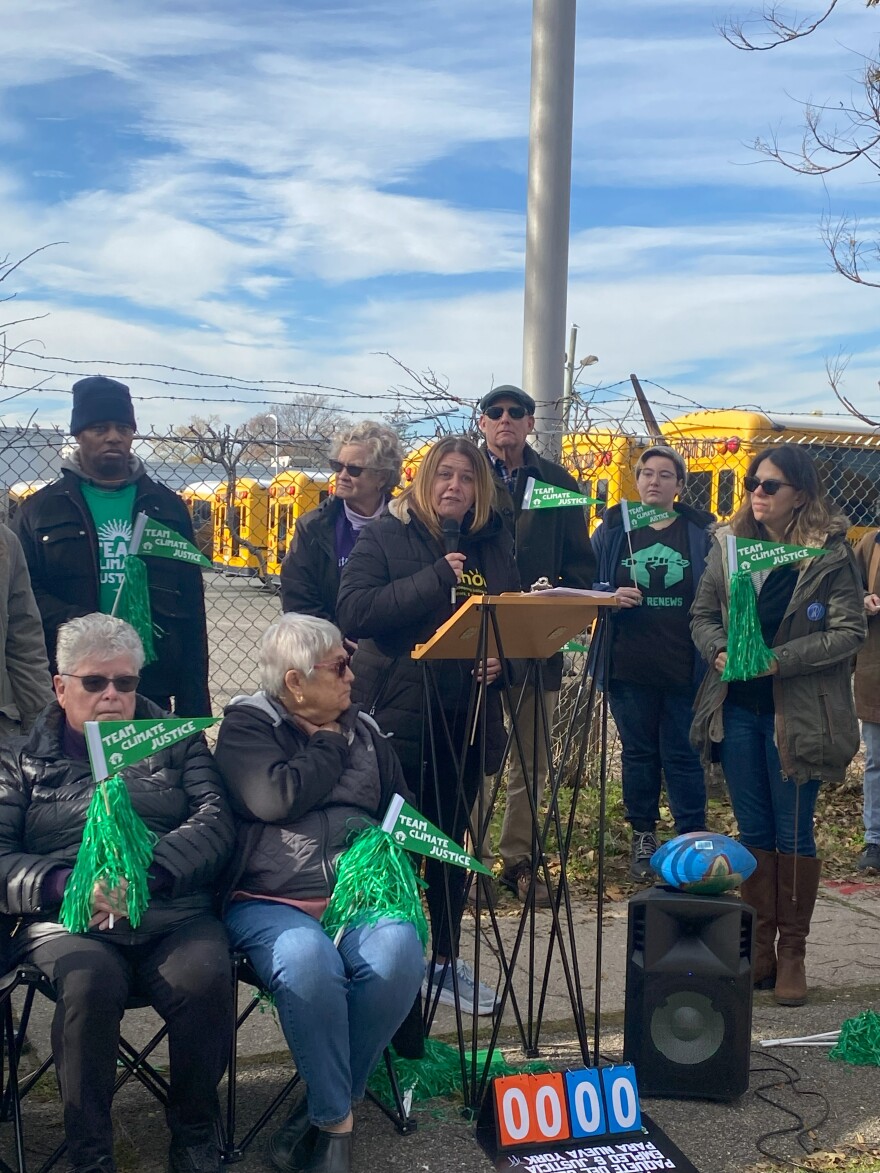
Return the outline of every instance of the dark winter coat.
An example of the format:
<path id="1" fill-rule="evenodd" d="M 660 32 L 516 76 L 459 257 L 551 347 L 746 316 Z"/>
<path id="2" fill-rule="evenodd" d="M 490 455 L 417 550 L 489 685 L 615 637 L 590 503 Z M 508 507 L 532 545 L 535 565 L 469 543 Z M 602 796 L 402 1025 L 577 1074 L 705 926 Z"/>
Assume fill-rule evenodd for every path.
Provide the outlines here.
<path id="1" fill-rule="evenodd" d="M 54 664 L 58 628 L 69 619 L 98 611 L 100 598 L 98 541 L 91 513 L 81 491 L 81 477 L 65 468 L 60 479 L 35 493 L 21 504 L 12 523 L 25 552 L 35 598 L 40 611 L 50 661 Z M 158 699 L 173 696 L 175 713 L 185 716 L 209 716 L 211 711 L 208 687 L 208 649 L 202 574 L 198 567 L 163 557 L 146 557 L 153 622 L 161 631 L 156 638 L 157 660 L 142 669 L 140 689 L 142 695 Z M 194 542 L 190 515 L 179 496 L 142 473 L 137 477 L 133 515 L 142 512 Z"/>
<path id="2" fill-rule="evenodd" d="M 336 604 L 341 577 L 336 550 L 336 526 L 343 509 L 343 500 L 331 495 L 317 507 L 297 519 L 291 544 L 283 561 L 280 574 L 283 611 L 312 615 L 336 623 Z"/>
<path id="3" fill-rule="evenodd" d="M 619 503 L 607 509 L 601 525 L 592 534 L 592 546 L 597 562 L 597 578 L 594 586 L 596 590 L 614 591 L 616 574 L 626 540 Z M 711 529 L 716 520 L 713 514 L 676 500 L 672 509 L 687 520 L 689 555 L 695 592 L 706 566 L 706 561 L 712 545 Z M 707 667 L 700 653 L 694 646 L 692 684 L 699 685 Z M 602 650 L 596 643 L 595 656 L 597 687 L 604 688 Z M 622 614 L 609 612 L 609 621 L 613 625 L 620 621 Z"/>
<path id="4" fill-rule="evenodd" d="M 281 579 L 282 611 L 312 615 L 336 623 L 336 606 L 340 577 L 335 548 L 335 532 L 337 521 L 343 509 L 342 500 L 330 495 L 317 507 L 297 519 L 293 537 L 281 567 Z"/>
<path id="5" fill-rule="evenodd" d="M 857 716 L 864 721 L 880 725 L 880 615 L 867 616 L 867 640 L 858 655 L 854 677 L 854 691 Z M 871 530 L 863 536 L 854 551 L 856 563 L 861 576 L 864 594 L 880 594 L 880 530 Z"/>
<path id="6" fill-rule="evenodd" d="M 28 736 L 0 749 L 0 912 L 23 920 L 14 941 L 27 946 L 68 932 L 58 921 L 59 909 L 46 902 L 44 884 L 49 873 L 60 866 L 72 869 L 81 843 L 88 809 L 95 787 L 88 761 L 66 758 L 62 749 L 63 711 L 55 700 L 42 713 Z M 128 945 L 172 930 L 191 918 L 211 911 L 218 879 L 234 844 L 234 826 L 219 773 L 202 735 L 195 735 L 128 767 L 122 773 L 134 808 L 158 839 L 152 854 L 165 882 L 153 895 L 136 931 L 123 918 L 114 928 L 93 934 L 103 940 L 111 936 Z M 135 719 L 159 717 L 163 712 L 146 698 L 137 696 Z"/>
<path id="7" fill-rule="evenodd" d="M 866 637 L 864 594 L 851 549 L 845 539 L 845 522 L 841 518 L 827 535 L 817 535 L 804 544 L 827 549 L 826 555 L 801 561 L 794 592 L 771 645 L 777 657 L 778 673 L 772 676 L 776 742 L 784 775 L 800 782 L 815 779 L 841 781 L 859 746 L 859 730 L 854 708 L 851 677 L 853 659 Z M 695 702 L 691 740 L 707 765 L 713 758 L 713 749 L 723 738 L 723 704 L 728 690 L 713 662 L 727 647 L 729 583 L 725 543 L 728 526 L 717 533 L 691 611 L 691 636 L 709 666 Z"/>
<path id="8" fill-rule="evenodd" d="M 311 899 L 330 898 L 335 881 L 335 862 L 354 830 L 380 821 L 395 792 L 414 802 L 392 748 L 373 720 L 353 705 L 340 719 L 344 733 L 321 730 L 308 737 L 279 702 L 263 693 L 237 698 L 226 708 L 217 743 L 216 760 L 225 780 L 237 825 L 237 851 L 226 883 L 229 893 L 236 890 L 282 898 Z"/>
<path id="9" fill-rule="evenodd" d="M 584 512 L 575 506 L 548 510 L 522 510 L 522 504 L 526 483 L 529 477 L 575 492 L 580 492 L 577 482 L 561 465 L 540 456 L 528 445 L 524 446 L 524 465 L 518 471 L 512 496 L 490 462 L 496 486 L 497 506 L 515 542 L 516 561 L 523 590 L 528 591 L 539 578 L 546 577 L 552 585 L 591 590 L 597 573 Z M 544 671 L 545 688 L 557 692 L 561 686 L 563 659 L 561 651 L 547 661 Z"/>
<path id="10" fill-rule="evenodd" d="M 405 499 L 394 499 L 385 514 L 364 529 L 343 572 L 337 606 L 340 628 L 359 643 L 352 665 L 355 676 L 352 696 L 375 716 L 381 727 L 394 735 L 394 745 L 410 787 L 417 790 L 420 780 L 423 695 L 422 666 L 409 656 L 416 644 L 426 642 L 452 614 L 451 591 L 456 581 L 441 544 L 411 512 Z M 499 516 L 493 514 L 486 528 L 473 535 L 463 531 L 459 547 L 483 573 L 488 594 L 519 590 L 519 578 L 514 560 L 513 543 Z M 467 709 L 472 681 L 472 661 L 438 661 L 432 668 L 445 712 L 463 715 Z M 487 769 L 491 772 L 499 767 L 505 739 L 500 696 L 497 685 L 487 689 Z"/>

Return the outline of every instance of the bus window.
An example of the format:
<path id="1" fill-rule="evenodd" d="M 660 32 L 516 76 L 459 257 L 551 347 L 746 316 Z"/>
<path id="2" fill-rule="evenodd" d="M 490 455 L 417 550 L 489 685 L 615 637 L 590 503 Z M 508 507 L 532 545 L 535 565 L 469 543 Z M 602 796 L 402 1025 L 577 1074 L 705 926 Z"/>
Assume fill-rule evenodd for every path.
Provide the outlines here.
<path id="1" fill-rule="evenodd" d="M 727 518 L 733 510 L 735 496 L 736 474 L 733 469 L 720 469 L 718 477 L 717 515 L 721 518 Z"/>
<path id="2" fill-rule="evenodd" d="M 809 445 L 809 450 L 815 461 L 819 477 L 832 501 L 845 513 L 852 527 L 869 527 L 877 525 L 880 508 L 880 450 Z"/>
<path id="3" fill-rule="evenodd" d="M 712 472 L 690 472 L 685 490 L 682 495 L 684 500 L 696 508 L 707 510 L 711 510 Z"/>
<path id="4" fill-rule="evenodd" d="M 234 558 L 239 555 L 241 547 L 239 534 L 240 536 L 247 519 L 247 506 L 235 505 L 232 511 L 233 525 L 234 529 L 230 536 L 231 538 L 231 554 Z"/>
<path id="5" fill-rule="evenodd" d="M 277 531 L 277 558 L 279 563 L 283 561 L 287 551 L 289 529 L 291 517 L 291 507 L 289 503 L 285 502 L 280 505 L 278 510 Z"/>
<path id="6" fill-rule="evenodd" d="M 599 478 L 596 483 L 596 498 L 604 503 L 595 507 L 596 516 L 602 518 L 604 514 L 607 504 L 609 485 L 609 480 L 606 478 Z"/>
<path id="7" fill-rule="evenodd" d="M 326 500 L 330 494 L 329 489 L 321 489 L 319 492 L 319 504 Z"/>

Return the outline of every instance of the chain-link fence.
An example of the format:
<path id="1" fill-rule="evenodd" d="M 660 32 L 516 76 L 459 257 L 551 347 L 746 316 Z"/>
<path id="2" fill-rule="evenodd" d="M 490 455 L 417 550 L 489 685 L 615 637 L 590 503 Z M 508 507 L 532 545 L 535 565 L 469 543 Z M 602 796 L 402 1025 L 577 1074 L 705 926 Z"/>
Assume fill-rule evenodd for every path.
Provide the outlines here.
<path id="1" fill-rule="evenodd" d="M 214 565 L 204 573 L 210 649 L 210 684 L 215 711 L 219 713 L 232 695 L 256 688 L 255 669 L 259 640 L 267 625 L 279 615 L 278 575 L 297 517 L 318 505 L 332 489 L 325 438 L 271 434 L 242 435 L 239 428 L 233 446 L 207 444 L 195 436 L 181 437 L 179 428 L 172 433 L 140 436 L 134 449 L 151 477 L 181 495 L 192 515 L 197 543 Z M 766 447 L 793 439 L 808 446 L 831 498 L 850 517 L 852 538 L 876 523 L 880 493 L 880 436 L 853 421 L 848 428 L 757 432 L 748 439 L 706 426 L 703 435 L 671 435 L 666 439 L 684 455 L 689 471 L 686 500 L 726 520 L 743 500 L 743 478 L 753 456 Z M 0 520 L 8 520 L 27 496 L 60 475 L 61 464 L 72 448 L 61 431 L 24 427 L 0 429 Z M 649 438 L 604 430 L 567 437 L 564 459 L 589 494 L 613 503 L 622 497 L 635 498 L 634 466 Z M 573 684 L 580 662 L 573 662 L 569 688 L 563 690 L 557 725 L 563 727 L 574 699 Z M 601 506 L 587 511 L 591 530 L 601 519 Z"/>

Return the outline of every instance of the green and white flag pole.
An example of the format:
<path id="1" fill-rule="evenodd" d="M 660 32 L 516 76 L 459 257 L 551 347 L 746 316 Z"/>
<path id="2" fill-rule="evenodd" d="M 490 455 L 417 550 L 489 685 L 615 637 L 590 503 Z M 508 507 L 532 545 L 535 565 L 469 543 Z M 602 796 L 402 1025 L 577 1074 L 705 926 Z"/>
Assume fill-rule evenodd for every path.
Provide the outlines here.
<path id="1" fill-rule="evenodd" d="M 526 482 L 522 503 L 522 510 L 531 510 L 604 504 L 601 500 L 589 497 L 565 488 L 543 482 L 533 477 L 529 477 Z"/>
<path id="2" fill-rule="evenodd" d="M 765 643 L 761 629 L 757 606 L 757 591 L 752 575 L 815 557 L 823 556 L 826 551 L 822 548 L 800 546 L 777 542 L 738 537 L 730 533 L 725 538 L 729 583 L 728 630 L 727 660 L 720 678 L 724 681 L 747 681 L 766 674 L 776 656 Z"/>
<path id="3" fill-rule="evenodd" d="M 93 777 L 97 785 L 87 812 L 82 841 L 73 870 L 66 884 L 60 914 L 61 921 L 71 933 L 87 932 L 91 920 L 94 889 L 99 885 L 108 897 L 118 892 L 123 881 L 126 886 L 117 911 L 136 929 L 149 902 L 148 873 L 156 838 L 133 808 L 126 784 L 118 771 L 215 723 L 216 718 L 162 718 L 158 719 L 84 723 L 84 732 Z M 113 929 L 117 913 L 110 912 L 108 927 Z"/>
<path id="4" fill-rule="evenodd" d="M 428 931 L 419 890 L 426 886 L 416 875 L 406 853 L 411 852 L 488 875 L 492 872 L 470 855 L 412 807 L 398 794 L 391 799 L 381 824 L 367 828 L 358 834 L 336 863 L 337 882 L 321 923 L 337 945 L 347 927 L 352 924 L 373 924 L 384 918 L 407 920 L 415 926 L 423 947 L 427 945 Z"/>
<path id="5" fill-rule="evenodd" d="M 630 558 L 630 563 L 634 587 L 638 585 L 635 574 L 635 563 L 631 535 L 632 530 L 644 528 L 661 521 L 673 519 L 677 516 L 675 512 L 661 509 L 657 507 L 645 505 L 640 502 L 623 499 L 619 502 L 623 527 L 626 535 Z"/>
<path id="6" fill-rule="evenodd" d="M 146 665 L 156 660 L 156 653 L 153 638 L 153 626 L 146 566 L 138 556 L 141 541 L 148 519 L 145 513 L 141 512 L 136 515 L 125 559 L 122 578 L 110 614 L 127 621 L 138 633 L 144 649 Z"/>

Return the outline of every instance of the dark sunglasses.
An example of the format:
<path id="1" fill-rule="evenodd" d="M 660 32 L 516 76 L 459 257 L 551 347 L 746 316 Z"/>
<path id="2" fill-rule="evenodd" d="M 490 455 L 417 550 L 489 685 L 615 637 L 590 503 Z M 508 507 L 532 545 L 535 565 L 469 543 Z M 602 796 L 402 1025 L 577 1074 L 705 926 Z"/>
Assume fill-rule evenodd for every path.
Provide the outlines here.
<path id="1" fill-rule="evenodd" d="M 136 675 L 127 675 L 116 677 L 109 677 L 101 675 L 80 675 L 69 673 L 61 673 L 62 676 L 72 677 L 80 680 L 85 691 L 89 693 L 102 693 L 111 682 L 118 693 L 130 693 L 136 690 L 140 677 Z"/>
<path id="2" fill-rule="evenodd" d="M 512 406 L 499 406 L 495 405 L 485 409 L 484 413 L 490 420 L 495 421 L 501 419 L 505 411 L 511 419 L 519 421 L 523 419 L 527 413 L 525 407 L 516 405 Z"/>
<path id="3" fill-rule="evenodd" d="M 350 655 L 343 658 L 332 662 L 318 663 L 313 667 L 331 670 L 341 679 L 344 677 L 350 665 L 351 659 Z"/>
<path id="4" fill-rule="evenodd" d="M 765 494 L 772 496 L 776 494 L 781 487 L 795 487 L 789 483 L 774 479 L 766 479 L 762 481 L 754 476 L 745 476 L 743 483 L 747 492 L 753 493 L 760 487 Z"/>
<path id="5" fill-rule="evenodd" d="M 344 463 L 334 460 L 329 460 L 330 469 L 336 474 L 346 471 L 351 477 L 356 478 L 360 476 L 365 469 L 365 466 Z"/>

